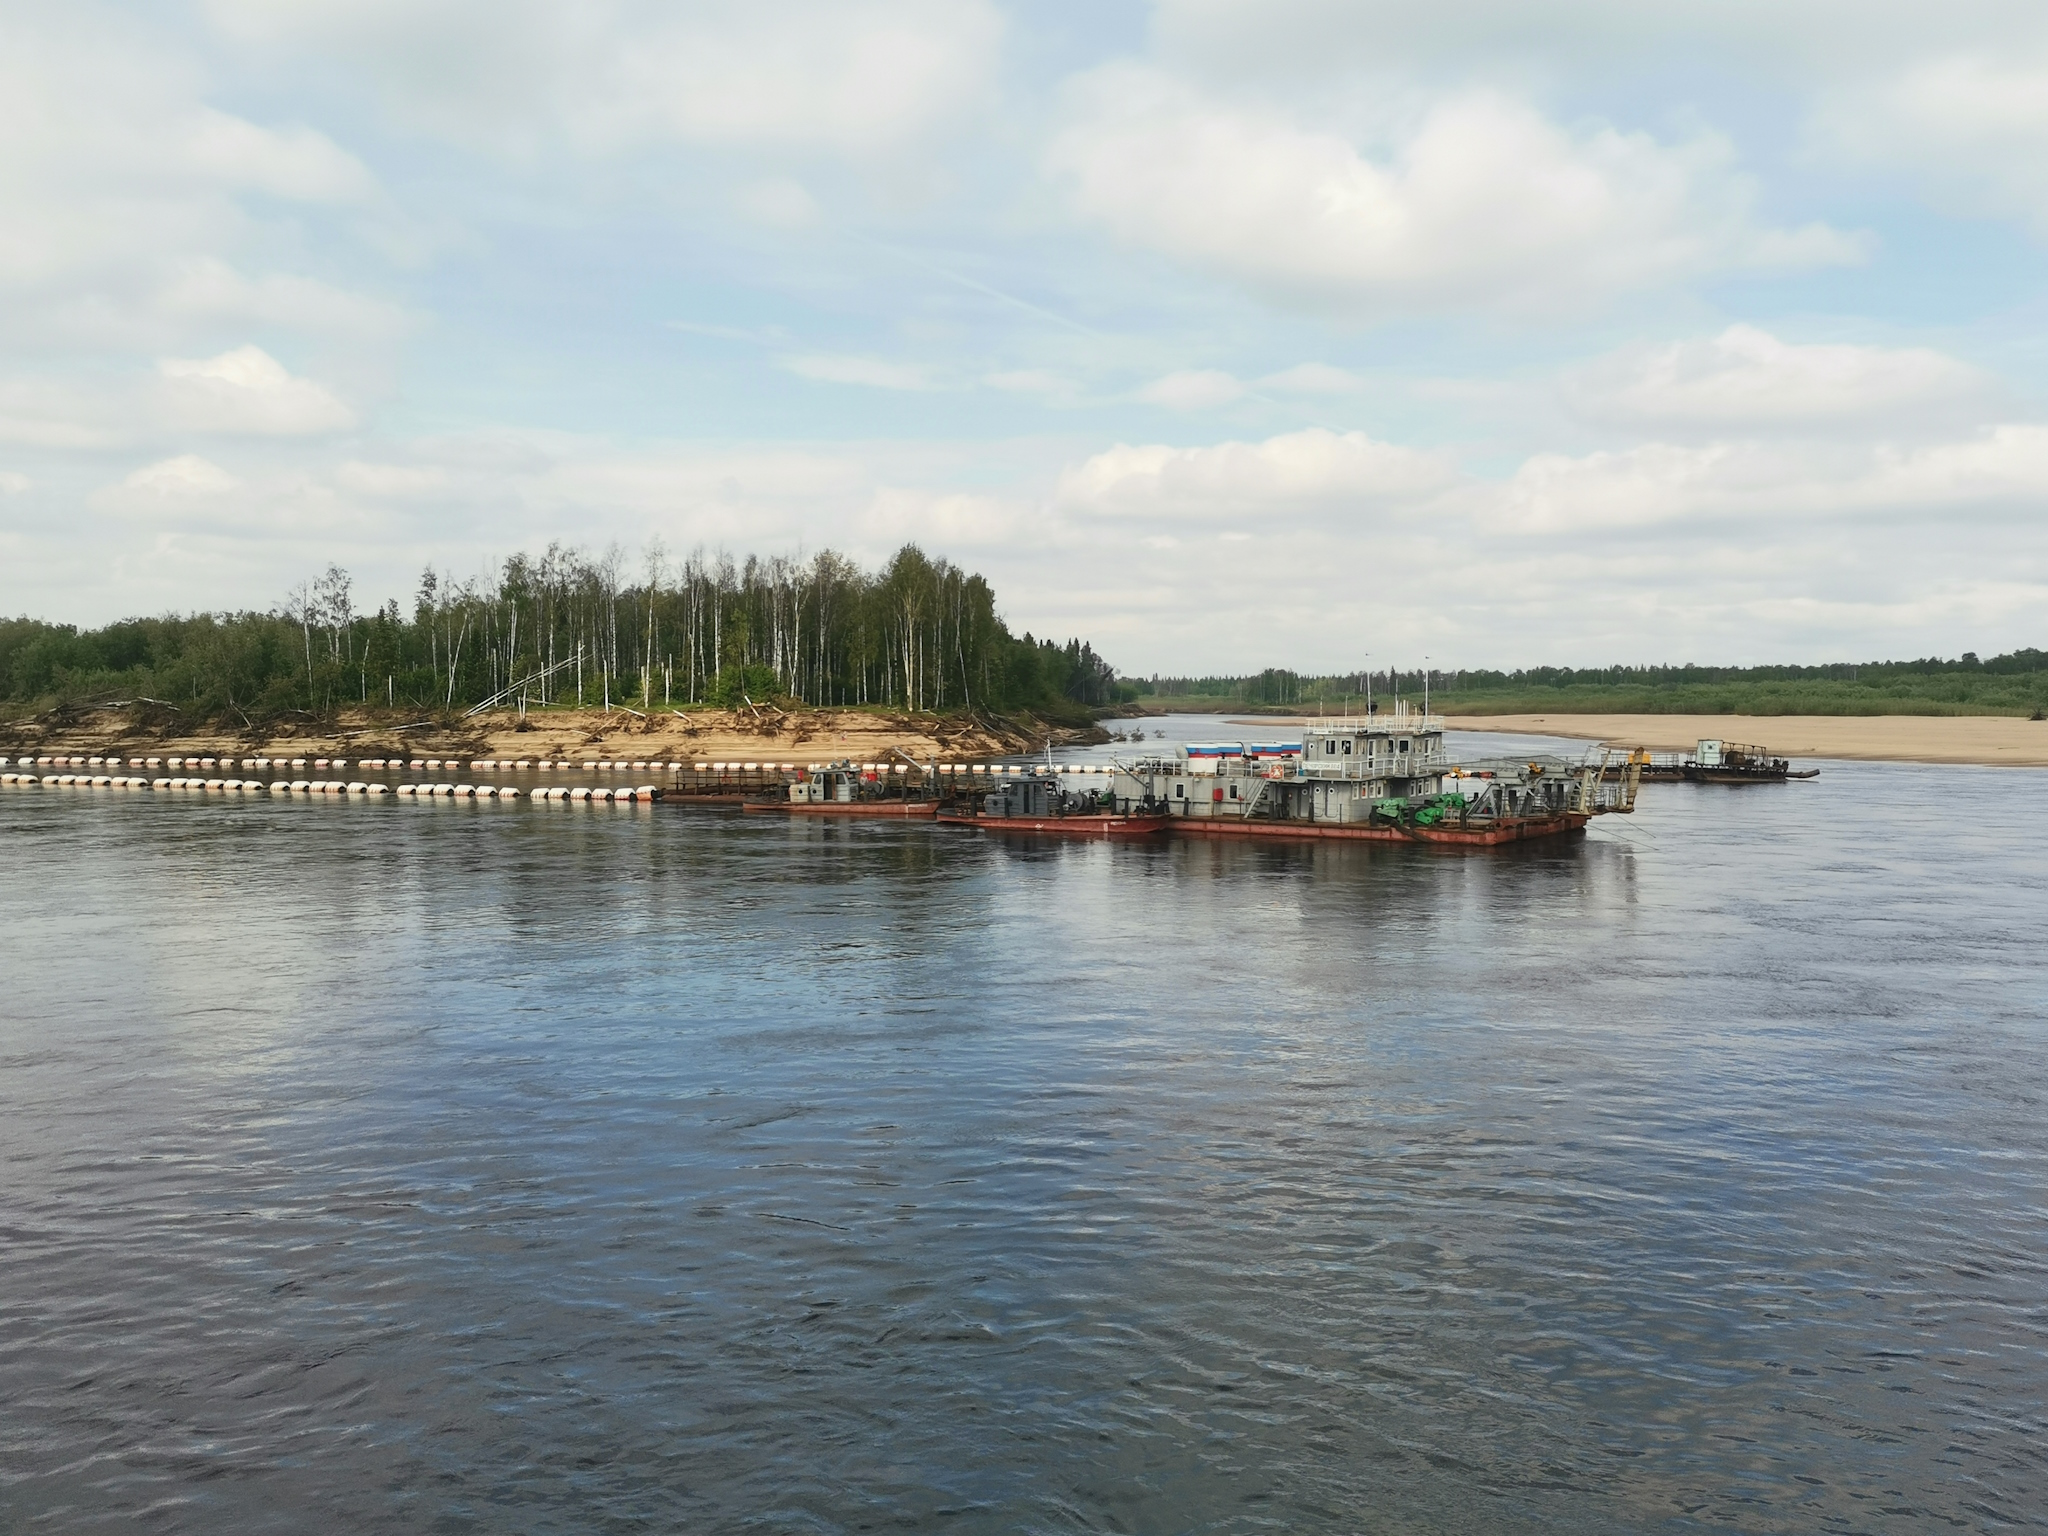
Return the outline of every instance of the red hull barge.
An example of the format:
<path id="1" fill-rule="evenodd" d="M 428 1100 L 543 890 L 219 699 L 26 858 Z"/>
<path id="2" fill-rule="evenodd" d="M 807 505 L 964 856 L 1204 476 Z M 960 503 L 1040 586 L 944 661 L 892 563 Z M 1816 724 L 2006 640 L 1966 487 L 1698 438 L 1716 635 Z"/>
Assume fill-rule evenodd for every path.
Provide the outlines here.
<path id="1" fill-rule="evenodd" d="M 1167 828 L 1173 818 L 1163 815 L 1080 815 L 1059 817 L 983 816 L 948 813 L 935 818 L 940 825 L 966 826 L 994 832 L 1091 838 L 1136 838 L 1156 835 Z"/>
<path id="2" fill-rule="evenodd" d="M 1590 817 L 1582 812 L 1564 812 L 1553 816 L 1501 818 L 1476 827 L 1445 824 L 1418 826 L 1321 824 L 1304 822 L 1224 820 L 1219 818 L 1170 817 L 1173 836 L 1196 838 L 1235 838 L 1394 843 L 1486 847 L 1582 834 Z"/>
<path id="3" fill-rule="evenodd" d="M 744 812 L 803 815 L 889 817 L 900 819 L 929 819 L 936 815 L 937 801 L 761 802 L 749 801 L 743 805 Z"/>

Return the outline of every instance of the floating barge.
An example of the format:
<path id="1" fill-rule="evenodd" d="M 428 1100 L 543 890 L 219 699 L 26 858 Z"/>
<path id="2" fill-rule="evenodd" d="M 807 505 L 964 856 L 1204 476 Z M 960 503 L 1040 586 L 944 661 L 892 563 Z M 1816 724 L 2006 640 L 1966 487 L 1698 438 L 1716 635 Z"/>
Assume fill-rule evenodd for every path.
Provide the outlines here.
<path id="1" fill-rule="evenodd" d="M 927 795 L 911 793 L 909 784 L 889 773 L 885 765 L 860 765 L 843 762 L 798 771 L 783 795 L 747 800 L 742 807 L 745 812 L 803 815 L 888 817 L 903 819 L 930 819 L 938 813 L 939 801 Z"/>
<path id="2" fill-rule="evenodd" d="M 1774 755 L 1764 747 L 1715 739 L 1699 739 L 1693 754 L 1652 752 L 1637 747 L 1622 762 L 1608 765 L 1603 771 L 1604 778 L 1620 778 L 1632 765 L 1638 768 L 1641 782 L 1742 784 L 1775 783 L 1818 778 L 1820 769 L 1793 770 L 1789 759 Z"/>
<path id="3" fill-rule="evenodd" d="M 1689 782 L 1725 784 L 1750 784 L 1817 778 L 1819 770 L 1793 771 L 1788 759 L 1774 756 L 1763 747 L 1702 738 L 1698 743 L 1694 758 L 1683 766 L 1683 777 Z"/>
<path id="4" fill-rule="evenodd" d="M 1340 841 L 1490 847 L 1577 835 L 1596 814 L 1632 811 L 1641 770 L 1624 763 L 1618 780 L 1608 783 L 1606 761 L 1565 770 L 1531 762 L 1468 773 L 1447 763 L 1441 717 L 1416 714 L 1399 705 L 1392 711 L 1309 725 L 1298 743 L 1193 743 L 1173 755 L 1115 764 L 1106 791 L 1071 794 L 1050 774 L 998 787 L 970 810 L 941 813 L 943 824 L 1071 836 L 1108 835 L 1107 823 L 1120 820 L 1130 829 L 1121 835 Z"/>
<path id="5" fill-rule="evenodd" d="M 805 803 L 749 800 L 741 806 L 745 813 L 827 816 L 893 817 L 897 819 L 931 819 L 938 813 L 938 802 L 931 800 L 878 800 L 843 803 Z"/>
<path id="6" fill-rule="evenodd" d="M 1103 803 L 1105 797 L 1087 792 L 1077 794 L 1066 791 L 1055 774 L 1043 774 L 1006 783 L 986 795 L 977 809 L 942 811 L 936 818 L 940 825 L 973 827 L 993 832 L 1078 838 L 1140 838 L 1156 836 L 1169 828 L 1172 819 L 1163 812 L 1121 812 Z"/>
<path id="7" fill-rule="evenodd" d="M 1227 821 L 1215 818 L 1179 820 L 1171 824 L 1173 835 L 1192 838 L 1252 838 L 1272 840 L 1414 843 L 1448 846 L 1487 847 L 1549 839 L 1582 832 L 1591 819 L 1588 813 L 1568 811 L 1549 815 L 1489 818 L 1477 823 L 1422 826 L 1394 823 L 1372 826 L 1285 823 L 1269 821 Z"/>
<path id="8" fill-rule="evenodd" d="M 1172 825 L 1171 818 L 1164 815 L 1124 815 L 1096 811 L 1044 817 L 1003 817 L 969 813 L 940 813 L 935 818 L 939 825 L 965 826 L 996 833 L 1053 836 L 1075 838 L 1146 838 L 1166 832 Z"/>

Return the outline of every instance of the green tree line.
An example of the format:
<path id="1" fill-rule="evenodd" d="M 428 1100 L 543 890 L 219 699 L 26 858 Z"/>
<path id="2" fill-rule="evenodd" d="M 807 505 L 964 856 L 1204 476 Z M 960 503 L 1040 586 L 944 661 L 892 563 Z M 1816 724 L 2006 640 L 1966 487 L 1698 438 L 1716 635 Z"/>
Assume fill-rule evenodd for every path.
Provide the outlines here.
<path id="1" fill-rule="evenodd" d="M 649 708 L 783 698 L 818 705 L 873 705 L 915 710 L 1076 711 L 1113 701 L 1116 673 L 1088 644 L 1011 636 L 986 579 L 907 545 L 876 572 L 828 550 L 807 560 L 695 554 L 673 563 L 657 544 L 631 561 L 615 549 L 598 558 L 554 544 L 539 556 L 515 555 L 498 572 L 464 581 L 426 570 L 408 610 L 396 600 L 360 613 L 348 574 L 336 567 L 298 587 L 272 611 L 136 618 L 89 630 L 26 618 L 0 622 L 0 695 L 15 716 L 56 705 L 146 701 L 201 717 L 263 718 L 368 705 L 444 712 L 495 702 L 528 709 L 563 705 Z"/>
<path id="2" fill-rule="evenodd" d="M 1124 679 L 1120 686 L 1130 695 L 1153 703 L 1260 708 L 1353 708 L 1399 696 L 1420 702 L 1427 688 L 1431 705 L 1453 713 L 1554 711 L 1564 712 L 1803 714 L 1970 713 L 2031 713 L 2048 709 L 2048 651 L 2025 649 L 1982 659 L 1972 652 L 1953 659 L 1934 657 L 1897 661 L 1732 667 L 1667 665 L 1566 668 L 1399 670 L 1315 675 L 1274 668 L 1250 675 Z"/>

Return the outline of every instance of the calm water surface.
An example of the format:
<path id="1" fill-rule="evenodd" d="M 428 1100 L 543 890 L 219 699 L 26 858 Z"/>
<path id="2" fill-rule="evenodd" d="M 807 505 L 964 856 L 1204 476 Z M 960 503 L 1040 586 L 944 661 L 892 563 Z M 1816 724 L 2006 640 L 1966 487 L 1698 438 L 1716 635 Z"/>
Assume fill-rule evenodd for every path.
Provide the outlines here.
<path id="1" fill-rule="evenodd" d="M 1737 791 L 1664 785 L 1575 845 L 1487 856 L 1389 849 L 1011 844 L 959 831 L 613 806 L 293 802 L 68 790 L 0 793 L 0 1529 L 223 1531 L 1992 1531 L 2039 1525 L 2048 1505 L 2048 849 L 2040 815 L 2048 774 L 1837 764 L 1814 784 Z"/>

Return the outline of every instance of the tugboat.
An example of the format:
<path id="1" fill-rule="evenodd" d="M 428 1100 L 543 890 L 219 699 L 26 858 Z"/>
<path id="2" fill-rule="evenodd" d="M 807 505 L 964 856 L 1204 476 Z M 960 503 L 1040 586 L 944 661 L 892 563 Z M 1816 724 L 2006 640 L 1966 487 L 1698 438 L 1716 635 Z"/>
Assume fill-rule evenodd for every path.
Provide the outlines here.
<path id="1" fill-rule="evenodd" d="M 1700 739 L 1694 757 L 1682 766 L 1682 776 L 1688 783 L 1749 784 L 1811 779 L 1818 776 L 1819 769 L 1793 771 L 1787 758 L 1773 756 L 1763 747 L 1711 739 Z"/>

